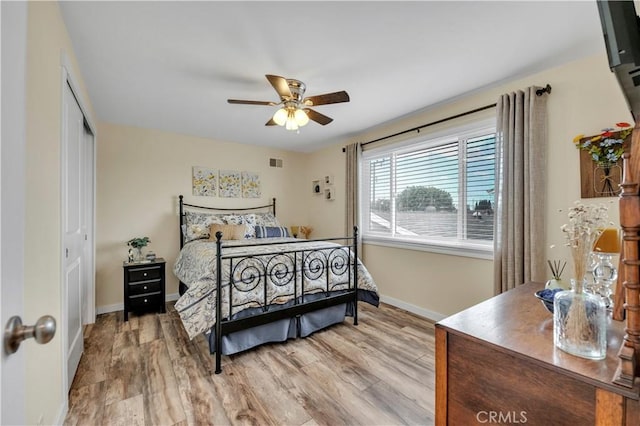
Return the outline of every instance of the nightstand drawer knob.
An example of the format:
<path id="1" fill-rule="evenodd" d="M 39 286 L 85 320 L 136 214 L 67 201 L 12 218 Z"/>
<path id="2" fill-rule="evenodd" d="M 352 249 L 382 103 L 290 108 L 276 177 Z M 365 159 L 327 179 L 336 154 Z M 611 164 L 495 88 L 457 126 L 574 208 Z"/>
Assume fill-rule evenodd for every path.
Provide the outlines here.
<path id="1" fill-rule="evenodd" d="M 148 301 L 148 299 L 144 299 L 144 303 L 147 303 Z"/>
<path id="2" fill-rule="evenodd" d="M 149 287 L 146 286 L 144 286 L 143 289 L 145 290 Z"/>
<path id="3" fill-rule="evenodd" d="M 143 273 L 143 276 L 146 277 L 148 275 L 145 271 L 145 273 Z"/>

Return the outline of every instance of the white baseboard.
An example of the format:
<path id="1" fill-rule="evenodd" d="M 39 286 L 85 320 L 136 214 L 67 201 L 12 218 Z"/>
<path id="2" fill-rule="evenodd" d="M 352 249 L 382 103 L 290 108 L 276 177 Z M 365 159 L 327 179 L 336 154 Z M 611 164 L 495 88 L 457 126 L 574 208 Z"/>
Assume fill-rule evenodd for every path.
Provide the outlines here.
<path id="1" fill-rule="evenodd" d="M 402 309 L 433 321 L 437 322 L 447 317 L 448 316 L 405 302 L 400 300 L 389 296 L 381 295 L 380 298 L 381 301 L 388 304 Z"/>
<path id="2" fill-rule="evenodd" d="M 98 315 L 106 313 L 115 312 L 124 310 L 124 303 L 120 303 L 116 304 L 108 305 L 96 307 L 96 314 Z M 164 297 L 166 302 L 175 301 L 180 297 L 178 293 L 174 293 L 172 294 L 168 294 Z"/>

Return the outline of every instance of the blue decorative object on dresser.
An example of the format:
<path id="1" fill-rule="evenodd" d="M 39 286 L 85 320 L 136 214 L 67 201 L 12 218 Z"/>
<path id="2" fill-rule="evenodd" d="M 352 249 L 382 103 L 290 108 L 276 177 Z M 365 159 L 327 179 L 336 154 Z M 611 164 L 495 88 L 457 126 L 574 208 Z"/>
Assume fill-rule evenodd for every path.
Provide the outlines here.
<path id="1" fill-rule="evenodd" d="M 559 292 L 565 290 L 562 288 L 545 288 L 545 289 L 535 292 L 535 296 L 542 302 L 545 307 L 550 313 L 554 313 L 554 300 L 555 294 Z"/>

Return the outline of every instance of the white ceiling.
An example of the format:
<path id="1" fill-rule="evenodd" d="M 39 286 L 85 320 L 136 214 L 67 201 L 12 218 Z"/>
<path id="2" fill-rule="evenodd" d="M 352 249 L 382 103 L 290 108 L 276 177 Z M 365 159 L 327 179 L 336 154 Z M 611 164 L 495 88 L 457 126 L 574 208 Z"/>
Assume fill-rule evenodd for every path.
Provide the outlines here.
<path id="1" fill-rule="evenodd" d="M 605 50 L 595 1 L 547 2 L 419 2 L 310 2 L 209 2 L 61 2 L 61 8 L 98 120 L 222 140 L 308 152 L 344 140 L 380 124 L 485 87 L 600 52 Z M 343 90 L 349 92 L 352 102 L 314 107 L 318 111 L 335 119 L 325 127 L 311 121 L 296 134 L 277 126 L 264 126 L 277 107 L 227 104 L 227 98 L 280 101 L 264 74 L 274 74 L 305 81 L 308 96 Z"/>

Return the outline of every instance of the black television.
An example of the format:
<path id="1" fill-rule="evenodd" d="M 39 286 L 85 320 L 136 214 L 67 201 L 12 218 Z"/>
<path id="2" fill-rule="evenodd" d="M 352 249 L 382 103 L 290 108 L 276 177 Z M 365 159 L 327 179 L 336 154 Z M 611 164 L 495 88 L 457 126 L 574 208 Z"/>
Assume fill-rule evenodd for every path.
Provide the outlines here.
<path id="1" fill-rule="evenodd" d="M 626 99 L 634 119 L 640 118 L 640 19 L 637 14 L 633 1 L 598 0 L 597 4 L 610 67 L 616 76 Z"/>

